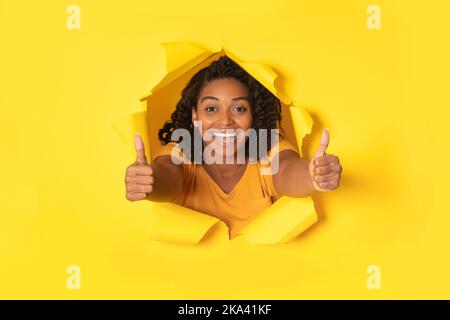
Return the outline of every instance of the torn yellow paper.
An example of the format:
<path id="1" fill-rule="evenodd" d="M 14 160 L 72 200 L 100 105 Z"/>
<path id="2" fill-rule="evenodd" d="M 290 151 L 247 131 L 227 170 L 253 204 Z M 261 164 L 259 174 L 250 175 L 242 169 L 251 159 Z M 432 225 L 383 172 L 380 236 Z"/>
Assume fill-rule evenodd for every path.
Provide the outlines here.
<path id="1" fill-rule="evenodd" d="M 243 62 L 232 53 L 222 47 L 221 51 L 213 53 L 188 43 L 170 42 L 162 44 L 166 47 L 167 61 L 167 75 L 151 90 L 151 94 L 141 99 L 147 105 L 147 111 L 133 114 L 128 118 L 112 124 L 114 128 L 126 144 L 132 146 L 133 137 L 136 131 L 141 133 L 149 160 L 153 159 L 149 154 L 155 154 L 161 147 L 157 134 L 159 129 L 165 121 L 169 120 L 184 87 L 194 74 L 225 54 L 232 59 L 276 96 L 280 99 L 282 105 L 283 119 L 281 125 L 285 130 L 287 140 L 296 145 L 301 156 L 302 141 L 306 134 L 310 134 L 313 122 L 311 117 L 305 109 L 292 104 L 291 99 L 281 93 L 274 84 L 277 75 L 270 67 L 254 62 Z M 289 242 L 317 221 L 317 216 L 314 208 L 314 204 L 311 198 L 292 198 L 283 196 L 248 224 L 239 232 L 249 243 L 260 244 L 272 244 Z M 156 217 L 155 221 L 150 231 L 151 239 L 167 242 L 187 244 L 197 244 L 216 223 L 222 223 L 219 219 L 200 212 L 171 203 L 162 203 L 150 202 L 149 209 Z"/>
<path id="2" fill-rule="evenodd" d="M 148 114 L 146 110 L 141 112 L 135 113 L 130 116 L 120 120 L 112 124 L 113 128 L 119 135 L 123 141 L 127 145 L 132 146 L 131 150 L 134 154 L 134 146 L 132 142 L 134 141 L 134 137 L 137 132 L 142 136 L 143 141 L 149 141 L 148 118 Z M 149 145 L 144 143 L 145 153 L 148 159 L 151 159 L 151 154 Z"/>
<path id="3" fill-rule="evenodd" d="M 311 129 L 313 124 L 313 120 L 309 114 L 304 108 L 300 108 L 295 106 L 290 106 L 289 109 L 292 123 L 295 134 L 296 142 L 297 140 L 298 150 L 302 157 L 302 152 L 301 148 L 303 139 L 306 135 L 311 133 Z"/>
<path id="4" fill-rule="evenodd" d="M 292 240 L 312 225 L 318 220 L 314 208 L 313 200 L 309 197 L 301 198 L 292 198 L 283 196 L 272 205 L 259 215 L 240 231 L 239 234 L 242 234 L 248 242 L 255 244 L 269 244 L 286 243 Z"/>
<path id="5" fill-rule="evenodd" d="M 154 240 L 184 244 L 198 244 L 208 231 L 217 223 L 221 220 L 214 217 L 176 204 L 170 203 L 160 203 L 152 202 L 151 212 L 155 213 L 156 218 L 151 227 L 150 232 L 150 238 Z"/>

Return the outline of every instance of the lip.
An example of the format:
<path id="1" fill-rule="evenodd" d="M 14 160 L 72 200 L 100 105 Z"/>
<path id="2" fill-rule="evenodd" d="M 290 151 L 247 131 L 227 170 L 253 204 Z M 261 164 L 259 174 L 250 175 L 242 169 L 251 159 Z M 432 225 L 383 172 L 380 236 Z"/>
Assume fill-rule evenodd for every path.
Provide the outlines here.
<path id="1" fill-rule="evenodd" d="M 238 135 L 237 134 L 233 132 L 234 133 L 227 132 L 229 133 L 223 132 L 212 132 L 212 136 L 222 138 L 234 138 Z"/>
<path id="2" fill-rule="evenodd" d="M 204 139 L 217 146 L 217 148 L 222 150 L 226 149 L 231 151 L 232 150 L 237 150 L 243 141 L 245 141 L 245 136 L 244 132 L 242 128 L 209 128 L 204 134 Z"/>
<path id="3" fill-rule="evenodd" d="M 234 129 L 230 129 L 222 130 L 216 129 L 218 130 L 214 130 L 211 132 L 211 136 L 214 137 L 214 143 L 220 146 L 225 147 L 229 146 L 234 144 L 237 139 L 237 134 Z"/>
<path id="4" fill-rule="evenodd" d="M 236 141 L 236 137 L 235 135 L 229 136 L 225 136 L 227 137 L 217 135 L 213 135 L 214 137 L 214 143 L 220 145 L 225 146 L 234 144 L 234 142 Z"/>

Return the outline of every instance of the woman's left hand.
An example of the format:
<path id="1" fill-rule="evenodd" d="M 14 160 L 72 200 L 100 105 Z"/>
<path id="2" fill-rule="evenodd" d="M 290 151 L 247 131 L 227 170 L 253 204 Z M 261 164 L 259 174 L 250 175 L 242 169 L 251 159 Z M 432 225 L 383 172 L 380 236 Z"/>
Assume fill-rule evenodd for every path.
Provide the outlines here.
<path id="1" fill-rule="evenodd" d="M 329 134 L 328 129 L 324 129 L 321 139 L 320 145 L 312 160 L 308 163 L 309 175 L 314 187 L 318 191 L 331 191 L 337 188 L 339 185 L 342 169 L 342 167 L 339 162 L 339 158 L 337 156 L 329 154 L 325 154 L 329 141 Z"/>

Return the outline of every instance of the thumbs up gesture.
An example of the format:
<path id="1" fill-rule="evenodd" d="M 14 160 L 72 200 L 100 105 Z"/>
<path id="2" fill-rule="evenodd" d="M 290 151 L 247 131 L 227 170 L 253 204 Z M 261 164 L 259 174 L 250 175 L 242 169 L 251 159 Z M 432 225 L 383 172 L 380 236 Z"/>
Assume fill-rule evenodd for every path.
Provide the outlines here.
<path id="1" fill-rule="evenodd" d="M 328 129 L 324 129 L 321 139 L 320 145 L 314 156 L 310 161 L 308 165 L 309 174 L 315 189 L 318 191 L 330 191 L 336 189 L 339 185 L 341 175 L 342 167 L 337 156 L 329 154 L 325 154 L 327 148 L 329 143 L 329 133 Z"/>
<path id="2" fill-rule="evenodd" d="M 149 193 L 153 192 L 153 172 L 152 167 L 148 165 L 145 153 L 144 145 L 141 136 L 137 133 L 135 136 L 135 146 L 137 157 L 134 163 L 127 167 L 125 180 L 126 188 L 126 198 L 131 201 L 134 201 L 146 199 Z"/>

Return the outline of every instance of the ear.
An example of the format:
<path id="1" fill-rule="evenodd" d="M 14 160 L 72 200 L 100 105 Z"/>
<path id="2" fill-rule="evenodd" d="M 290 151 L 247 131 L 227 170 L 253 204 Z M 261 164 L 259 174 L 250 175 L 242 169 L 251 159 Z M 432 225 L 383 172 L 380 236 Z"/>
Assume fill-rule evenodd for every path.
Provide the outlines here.
<path id="1" fill-rule="evenodd" d="M 192 123 L 197 120 L 197 113 L 195 109 L 195 107 L 193 107 L 192 110 Z"/>

